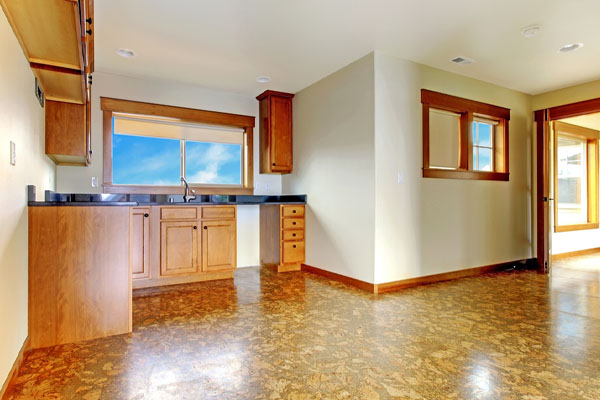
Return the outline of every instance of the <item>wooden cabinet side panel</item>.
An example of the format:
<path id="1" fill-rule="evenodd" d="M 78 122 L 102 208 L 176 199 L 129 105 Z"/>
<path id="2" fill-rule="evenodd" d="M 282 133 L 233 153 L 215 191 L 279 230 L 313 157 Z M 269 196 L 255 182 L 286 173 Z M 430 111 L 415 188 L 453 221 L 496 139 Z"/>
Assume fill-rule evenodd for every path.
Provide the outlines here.
<path id="1" fill-rule="evenodd" d="M 32 348 L 36 348 L 131 332 L 131 273 L 129 261 L 129 207 L 29 207 L 29 333 Z"/>
<path id="2" fill-rule="evenodd" d="M 86 157 L 86 139 L 85 104 L 80 104 L 66 103 L 47 100 L 45 106 L 46 154 L 75 156 Z"/>
<path id="3" fill-rule="evenodd" d="M 280 205 L 260 205 L 260 259 L 262 265 L 278 265 L 280 262 L 280 236 L 281 232 L 280 221 Z"/>
<path id="4" fill-rule="evenodd" d="M 260 173 L 268 173 L 272 172 L 270 166 L 271 163 L 269 149 L 270 149 L 269 120 L 269 97 L 262 99 L 259 103 L 259 122 L 260 126 L 259 133 L 259 146 L 260 154 L 259 152 Z"/>

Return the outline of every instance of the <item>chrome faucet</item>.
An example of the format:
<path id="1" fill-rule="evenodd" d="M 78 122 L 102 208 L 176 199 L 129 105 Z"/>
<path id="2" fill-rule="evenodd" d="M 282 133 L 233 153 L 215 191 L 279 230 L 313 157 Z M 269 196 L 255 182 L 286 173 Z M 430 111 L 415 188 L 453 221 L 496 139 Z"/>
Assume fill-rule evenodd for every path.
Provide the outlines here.
<path id="1" fill-rule="evenodd" d="M 184 204 L 185 203 L 187 203 L 191 201 L 196 199 L 196 195 L 194 190 L 191 190 L 192 195 L 190 195 L 190 191 L 188 183 L 184 177 L 181 177 L 181 181 L 185 184 L 185 193 L 183 197 Z"/>

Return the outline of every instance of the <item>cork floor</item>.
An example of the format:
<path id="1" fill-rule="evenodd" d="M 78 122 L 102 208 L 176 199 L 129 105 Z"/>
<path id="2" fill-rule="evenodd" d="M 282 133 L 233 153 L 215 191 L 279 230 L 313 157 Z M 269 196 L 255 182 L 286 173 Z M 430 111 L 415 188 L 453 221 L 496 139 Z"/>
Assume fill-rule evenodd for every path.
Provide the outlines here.
<path id="1" fill-rule="evenodd" d="M 266 269 L 250 268 L 237 270 L 235 281 L 221 281 L 137 292 L 134 299 L 134 333 L 28 352 L 10 398 L 119 399 L 532 399 L 600 399 L 600 269 L 577 270 L 565 261 L 549 277 L 529 271 L 508 272 L 429 285 L 383 295 L 373 295 L 303 272 L 276 274 Z"/>

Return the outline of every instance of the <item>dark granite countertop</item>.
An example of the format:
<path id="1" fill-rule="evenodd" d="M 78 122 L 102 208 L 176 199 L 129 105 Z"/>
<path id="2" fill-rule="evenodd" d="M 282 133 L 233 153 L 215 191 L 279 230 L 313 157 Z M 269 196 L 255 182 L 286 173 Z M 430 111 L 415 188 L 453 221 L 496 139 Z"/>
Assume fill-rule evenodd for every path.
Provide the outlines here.
<path id="1" fill-rule="evenodd" d="M 45 191 L 45 201 L 35 201 L 35 186 L 29 184 L 28 188 L 29 200 L 28 206 L 142 206 L 146 205 L 150 206 L 161 205 L 186 205 L 190 206 L 199 205 L 250 205 L 273 204 L 306 204 L 307 195 L 197 195 L 197 199 L 186 203 L 183 202 L 183 195 L 126 194 L 76 194 L 58 193 L 51 191 Z"/>

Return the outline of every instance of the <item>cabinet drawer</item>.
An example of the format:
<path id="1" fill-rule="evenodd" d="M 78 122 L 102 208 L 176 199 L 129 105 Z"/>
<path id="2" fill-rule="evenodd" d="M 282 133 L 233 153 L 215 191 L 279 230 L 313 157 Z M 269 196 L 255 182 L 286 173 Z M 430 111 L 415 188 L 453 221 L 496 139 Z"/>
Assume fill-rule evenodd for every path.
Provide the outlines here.
<path id="1" fill-rule="evenodd" d="M 197 207 L 161 207 L 161 219 L 165 220 L 186 219 L 197 219 Z"/>
<path id="2" fill-rule="evenodd" d="M 235 210 L 236 210 L 235 206 L 211 206 L 207 207 L 202 207 L 202 219 L 231 219 L 235 218 Z"/>
<path id="3" fill-rule="evenodd" d="M 285 217 L 300 217 L 304 216 L 304 207 L 302 206 L 282 206 L 282 216 Z"/>
<path id="4" fill-rule="evenodd" d="M 304 228 L 304 219 L 302 218 L 284 218 L 282 223 L 283 227 L 284 230 L 289 229 Z"/>
<path id="5" fill-rule="evenodd" d="M 300 240 L 304 240 L 304 230 L 284 230 L 282 233 L 282 237 L 284 241 L 288 241 L 292 240 L 295 241 Z"/>
<path id="6" fill-rule="evenodd" d="M 304 262 L 305 250 L 305 245 L 304 241 L 299 241 L 295 242 L 283 242 L 283 264 L 292 263 Z"/>

